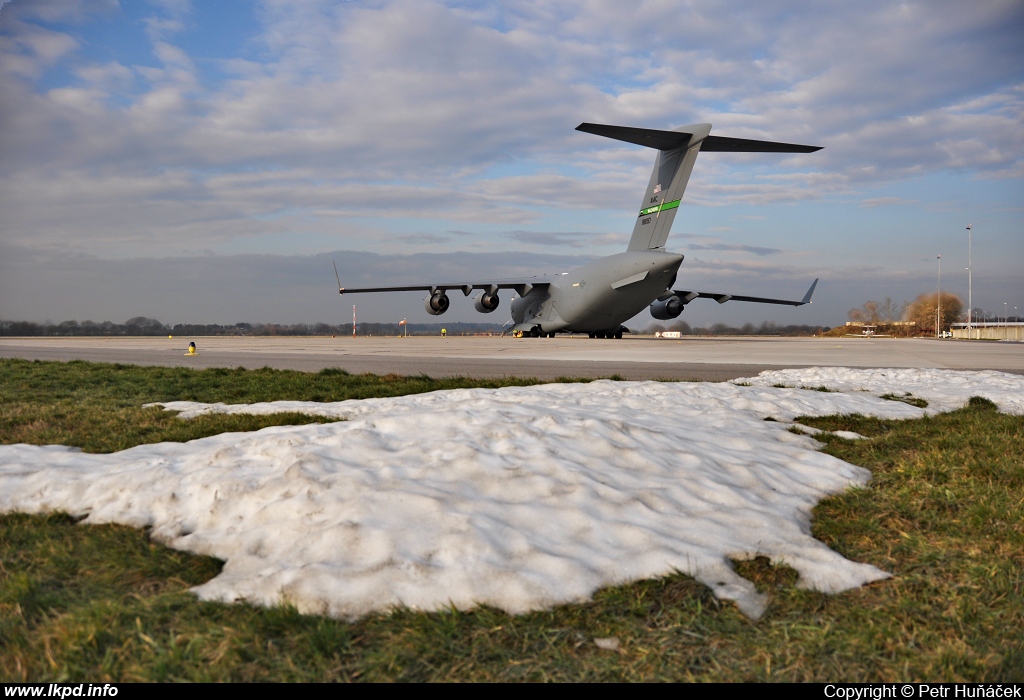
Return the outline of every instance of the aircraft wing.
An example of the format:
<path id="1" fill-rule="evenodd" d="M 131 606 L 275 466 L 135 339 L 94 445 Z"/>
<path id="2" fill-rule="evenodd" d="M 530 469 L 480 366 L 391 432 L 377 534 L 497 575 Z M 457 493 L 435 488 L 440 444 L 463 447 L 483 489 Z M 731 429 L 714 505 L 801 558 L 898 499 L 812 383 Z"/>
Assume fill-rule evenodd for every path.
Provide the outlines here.
<path id="1" fill-rule="evenodd" d="M 523 298 L 535 288 L 547 287 L 550 283 L 542 277 L 499 280 L 486 282 L 430 284 L 399 286 L 352 288 L 343 287 L 338 276 L 336 264 L 334 266 L 340 294 L 411 291 L 429 291 L 432 296 L 437 292 L 445 293 L 449 290 L 461 290 L 466 297 L 475 289 L 483 290 L 492 295 L 500 289 L 514 289 Z"/>
<path id="2" fill-rule="evenodd" d="M 501 289 L 513 289 L 521 296 L 527 296 L 534 288 L 546 287 L 551 283 L 542 279 L 521 279 L 519 280 L 505 280 L 492 282 L 451 283 L 380 287 L 352 288 L 339 286 L 339 294 L 410 291 L 428 291 L 432 294 L 439 291 L 444 292 L 451 290 L 458 290 L 468 297 L 473 290 L 486 290 L 490 295 Z"/>
<path id="3" fill-rule="evenodd" d="M 672 294 L 678 296 L 684 304 L 697 298 L 711 298 L 721 304 L 731 300 L 738 301 L 797 306 L 811 303 L 811 297 L 818 281 L 816 278 L 801 300 L 788 300 L 719 293 L 678 290 L 672 290 Z"/>

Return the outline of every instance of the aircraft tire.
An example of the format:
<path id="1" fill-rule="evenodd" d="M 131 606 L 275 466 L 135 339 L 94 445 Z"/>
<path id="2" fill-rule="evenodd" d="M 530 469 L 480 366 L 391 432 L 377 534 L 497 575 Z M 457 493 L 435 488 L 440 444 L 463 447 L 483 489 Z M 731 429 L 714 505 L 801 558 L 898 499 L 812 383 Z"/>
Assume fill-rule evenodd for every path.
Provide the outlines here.
<path id="1" fill-rule="evenodd" d="M 588 337 L 592 339 L 596 337 L 596 335 L 594 332 L 590 332 L 588 335 Z"/>
<path id="2" fill-rule="evenodd" d="M 623 334 L 620 328 L 615 334 L 615 338 L 617 339 L 621 339 L 623 335 Z"/>
<path id="3" fill-rule="evenodd" d="M 539 327 L 534 326 L 530 331 L 530 336 L 534 338 L 536 338 L 540 336 L 540 332 Z"/>

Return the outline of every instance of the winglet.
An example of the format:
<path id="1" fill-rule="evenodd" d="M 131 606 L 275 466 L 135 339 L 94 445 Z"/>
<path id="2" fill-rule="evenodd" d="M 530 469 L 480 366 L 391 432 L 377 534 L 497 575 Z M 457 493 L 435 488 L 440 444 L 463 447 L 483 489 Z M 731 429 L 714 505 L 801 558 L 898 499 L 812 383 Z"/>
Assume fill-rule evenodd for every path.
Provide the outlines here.
<path id="1" fill-rule="evenodd" d="M 801 305 L 811 303 L 811 297 L 819 280 L 817 277 L 813 282 L 801 301 Z"/>

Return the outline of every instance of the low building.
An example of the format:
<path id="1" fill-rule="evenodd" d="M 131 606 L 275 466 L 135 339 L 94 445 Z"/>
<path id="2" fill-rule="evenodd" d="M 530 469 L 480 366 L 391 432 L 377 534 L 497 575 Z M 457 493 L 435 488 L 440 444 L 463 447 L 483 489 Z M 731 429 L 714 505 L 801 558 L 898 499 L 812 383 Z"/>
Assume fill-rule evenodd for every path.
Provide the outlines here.
<path id="1" fill-rule="evenodd" d="M 952 323 L 951 330 L 954 338 L 965 339 L 1012 340 L 1024 341 L 1024 322 L 974 322 L 969 330 L 966 323 Z"/>

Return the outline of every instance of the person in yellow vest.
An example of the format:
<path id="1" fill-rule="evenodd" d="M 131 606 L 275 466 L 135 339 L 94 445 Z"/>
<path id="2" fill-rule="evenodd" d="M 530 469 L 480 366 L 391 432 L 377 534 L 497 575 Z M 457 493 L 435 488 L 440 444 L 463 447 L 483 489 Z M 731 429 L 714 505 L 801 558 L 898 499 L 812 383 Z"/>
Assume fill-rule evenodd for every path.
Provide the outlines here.
<path id="1" fill-rule="evenodd" d="M 442 337 L 446 337 L 446 328 L 443 328 L 442 327 L 441 332 Z"/>

